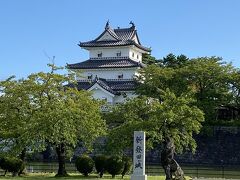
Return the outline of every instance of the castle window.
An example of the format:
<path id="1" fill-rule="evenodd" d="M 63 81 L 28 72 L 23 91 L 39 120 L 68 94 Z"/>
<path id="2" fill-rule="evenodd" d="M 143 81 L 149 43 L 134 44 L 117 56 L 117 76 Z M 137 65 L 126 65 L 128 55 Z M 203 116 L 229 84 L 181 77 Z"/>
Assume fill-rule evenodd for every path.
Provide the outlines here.
<path id="1" fill-rule="evenodd" d="M 118 79 L 123 79 L 123 73 L 119 73 L 118 75 Z"/>
<path id="2" fill-rule="evenodd" d="M 132 52 L 132 56 L 133 58 L 135 54 L 133 53 L 135 52 Z"/>
<path id="3" fill-rule="evenodd" d="M 102 52 L 100 50 L 97 55 L 98 57 L 102 57 Z"/>
<path id="4" fill-rule="evenodd" d="M 120 57 L 121 55 L 121 51 L 119 51 L 116 53 L 117 57 Z"/>
<path id="5" fill-rule="evenodd" d="M 128 95 L 124 92 L 123 91 L 122 95 L 125 99 L 127 96 Z"/>
<path id="6" fill-rule="evenodd" d="M 107 102 L 107 97 L 102 97 L 102 100 L 106 102 Z"/>
<path id="7" fill-rule="evenodd" d="M 92 74 L 90 73 L 88 73 L 87 79 L 91 80 L 92 78 Z"/>
<path id="8" fill-rule="evenodd" d="M 137 55 L 137 60 L 139 57 L 139 55 Z"/>

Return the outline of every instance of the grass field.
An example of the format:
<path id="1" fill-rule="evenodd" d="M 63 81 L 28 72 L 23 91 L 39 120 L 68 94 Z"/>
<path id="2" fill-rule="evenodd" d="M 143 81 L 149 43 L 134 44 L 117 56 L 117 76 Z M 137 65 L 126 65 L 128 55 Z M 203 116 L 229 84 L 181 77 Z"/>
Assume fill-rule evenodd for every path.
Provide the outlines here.
<path id="1" fill-rule="evenodd" d="M 71 180 L 82 179 L 99 180 L 107 180 L 112 179 L 111 176 L 107 175 L 102 178 L 101 179 L 96 176 L 98 175 L 92 175 L 88 177 L 85 177 L 81 175 L 77 174 L 70 174 L 70 176 L 68 177 L 63 177 L 59 178 L 53 177 L 56 175 L 53 173 L 29 173 L 28 175 L 19 177 L 11 177 L 10 175 L 5 177 L 4 176 L 0 176 L 0 180 L 9 180 L 13 179 L 20 180 L 48 180 L 46 179 L 53 180 L 58 179 Z M 165 180 L 165 177 L 163 176 L 148 176 L 148 180 Z M 129 180 L 130 178 L 131 177 L 127 176 L 122 180 Z M 122 179 L 121 176 L 116 176 L 115 179 Z M 187 180 L 191 179 L 189 178 L 187 178 Z"/>
<path id="2" fill-rule="evenodd" d="M 182 168 L 186 176 L 197 177 L 206 177 L 225 178 L 240 179 L 240 167 L 226 167 L 222 168 L 221 166 L 198 166 L 200 165 L 184 166 L 183 164 Z M 58 164 L 56 163 L 46 163 L 32 162 L 27 165 L 27 168 L 28 172 L 41 173 L 43 172 L 48 173 L 57 172 Z M 146 165 L 146 174 L 150 176 L 162 176 L 164 175 L 164 171 L 160 165 Z M 72 173 L 78 173 L 76 169 L 74 164 L 66 163 L 66 166 L 67 172 Z"/>
<path id="3" fill-rule="evenodd" d="M 201 177 L 208 178 L 217 178 L 236 179 L 240 179 L 240 167 L 224 167 L 224 168 L 220 166 L 205 166 L 193 165 L 191 166 L 182 166 L 185 175 L 189 177 L 197 178 Z M 40 162 L 35 163 L 31 162 L 26 167 L 29 174 L 28 176 L 13 178 L 9 176 L 7 177 L 2 177 L 0 176 L 0 180 L 11 179 L 23 180 L 23 179 L 27 180 L 40 179 L 56 179 L 58 178 L 54 178 L 54 172 L 57 172 L 58 164 L 56 163 L 38 163 Z M 164 176 L 164 172 L 161 166 L 159 165 L 147 165 L 146 168 L 146 174 L 147 174 L 149 178 L 147 179 L 152 180 L 158 180 L 165 179 Z M 84 179 L 84 177 L 80 175 L 76 169 L 74 164 L 67 163 L 66 166 L 67 172 L 71 174 L 71 177 L 65 178 L 61 178 L 64 179 Z M 91 175 L 88 179 L 98 179 L 96 173 L 95 175 Z M 111 179 L 111 175 L 106 175 L 105 174 L 104 179 Z M 121 179 L 121 175 L 115 178 L 117 179 Z M 4 172 L 0 170 L 0 175 Z M 130 179 L 126 176 L 125 180 L 126 179 Z"/>
<path id="4" fill-rule="evenodd" d="M 239 180 L 240 178 L 240 167 L 226 167 L 222 168 L 221 166 L 182 166 L 183 171 L 186 176 L 195 177 L 215 178 L 220 178 L 237 179 Z M 156 165 L 154 166 L 149 166 L 151 167 L 146 166 L 146 172 L 147 174 L 156 175 L 160 175 L 164 174 L 164 172 L 160 165 L 156 166 Z"/>

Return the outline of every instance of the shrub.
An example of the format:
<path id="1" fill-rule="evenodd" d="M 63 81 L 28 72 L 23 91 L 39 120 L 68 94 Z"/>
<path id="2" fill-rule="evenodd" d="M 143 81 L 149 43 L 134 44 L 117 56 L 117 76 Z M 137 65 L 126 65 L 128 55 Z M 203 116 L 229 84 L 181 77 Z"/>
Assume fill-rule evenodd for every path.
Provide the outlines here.
<path id="1" fill-rule="evenodd" d="M 23 161 L 21 159 L 13 157 L 2 157 L 0 160 L 0 166 L 4 171 L 5 169 L 5 175 L 7 171 L 10 172 L 12 172 L 13 176 L 16 176 L 19 172 L 24 170 L 25 166 Z"/>
<path id="2" fill-rule="evenodd" d="M 123 170 L 124 164 L 121 157 L 117 156 L 111 156 L 108 160 L 107 165 L 107 169 L 108 173 L 112 175 L 112 179 L 113 177 L 114 179 L 115 175 L 121 174 Z"/>
<path id="3" fill-rule="evenodd" d="M 103 155 L 98 155 L 100 156 L 96 156 L 94 159 L 95 165 L 96 170 L 100 177 L 101 179 L 103 176 L 103 174 L 106 169 L 107 161 L 108 157 L 107 159 L 107 156 Z"/>
<path id="4" fill-rule="evenodd" d="M 84 176 L 88 176 L 93 170 L 94 164 L 94 162 L 91 157 L 90 157 L 86 155 L 83 155 L 79 157 L 76 160 L 75 165 L 78 171 L 84 175 Z"/>
<path id="5" fill-rule="evenodd" d="M 6 175 L 7 169 L 6 171 L 6 166 L 5 163 L 6 165 L 5 161 L 6 162 L 4 157 L 0 157 L 0 169 L 3 169 L 5 172 L 4 176 Z"/>
<path id="6" fill-rule="evenodd" d="M 122 174 L 122 178 L 123 178 L 125 174 L 129 173 L 130 169 L 131 171 L 132 163 L 132 159 L 126 156 L 123 157 L 123 162 L 124 166 L 123 170 L 121 174 Z"/>

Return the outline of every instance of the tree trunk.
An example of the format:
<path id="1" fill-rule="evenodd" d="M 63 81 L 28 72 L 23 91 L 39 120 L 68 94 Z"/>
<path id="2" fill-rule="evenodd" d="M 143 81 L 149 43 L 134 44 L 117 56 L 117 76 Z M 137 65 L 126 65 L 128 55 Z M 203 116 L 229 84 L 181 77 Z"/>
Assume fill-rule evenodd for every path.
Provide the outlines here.
<path id="1" fill-rule="evenodd" d="M 59 176 L 61 177 L 68 176 L 68 175 L 66 171 L 65 164 L 65 156 L 66 150 L 65 152 L 65 147 L 64 143 L 62 143 L 56 146 L 56 152 L 58 157 L 58 161 L 59 165 L 58 172 L 56 175 L 56 176 L 60 177 Z"/>
<path id="2" fill-rule="evenodd" d="M 175 147 L 174 142 L 170 137 L 166 137 L 163 144 L 163 149 L 161 153 L 161 163 L 163 168 L 165 172 L 166 177 L 165 180 L 171 180 L 175 179 L 180 180 L 185 180 L 184 175 L 184 173 L 179 165 L 174 158 L 175 151 Z M 175 177 L 173 178 L 172 176 L 174 175 Z"/>
<path id="3" fill-rule="evenodd" d="M 15 177 L 19 174 L 17 172 L 12 172 L 12 177 Z"/>
<path id="4" fill-rule="evenodd" d="M 26 150 L 28 149 L 24 148 L 19 156 L 19 157 L 23 162 L 25 165 L 26 154 Z M 18 174 L 18 175 L 25 174 L 26 170 L 26 168 L 22 169 L 21 169 L 19 173 Z"/>
<path id="5" fill-rule="evenodd" d="M 24 148 L 21 153 L 19 157 L 24 163 L 26 156 L 26 148 Z"/>

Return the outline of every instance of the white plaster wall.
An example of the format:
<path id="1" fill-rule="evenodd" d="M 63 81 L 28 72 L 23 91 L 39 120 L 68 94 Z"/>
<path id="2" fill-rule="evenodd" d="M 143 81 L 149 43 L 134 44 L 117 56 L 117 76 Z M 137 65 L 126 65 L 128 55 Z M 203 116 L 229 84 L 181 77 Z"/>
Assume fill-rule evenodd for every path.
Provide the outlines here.
<path id="1" fill-rule="evenodd" d="M 126 92 L 127 97 L 129 98 L 133 98 L 137 97 L 136 93 L 134 91 L 132 92 L 128 91 L 130 92 Z"/>
<path id="2" fill-rule="evenodd" d="M 128 56 L 132 59 L 138 62 L 142 62 L 142 53 L 138 51 L 134 48 L 130 48 L 129 51 L 129 55 Z M 134 52 L 134 57 L 133 55 Z"/>
<path id="3" fill-rule="evenodd" d="M 115 104 L 122 103 L 128 99 L 129 98 L 134 98 L 138 96 L 133 92 L 125 92 L 127 96 L 128 97 L 124 97 L 121 95 L 116 95 L 113 97 L 108 94 L 104 92 L 100 89 L 94 89 L 90 92 L 92 92 L 92 96 L 95 100 L 96 99 L 102 100 L 106 98 L 107 99 L 107 103 L 113 105 Z"/>
<path id="4" fill-rule="evenodd" d="M 113 101 L 114 104 L 121 103 L 125 101 L 127 100 L 125 99 L 132 98 L 137 97 L 137 96 L 134 92 L 128 91 L 129 92 L 125 92 L 127 97 L 123 97 L 122 95 L 118 96 L 115 96 L 113 99 L 114 103 Z"/>
<path id="5" fill-rule="evenodd" d="M 125 102 L 128 98 L 134 98 L 138 96 L 132 91 L 128 91 L 124 93 L 126 93 L 126 97 L 121 96 L 123 95 L 118 96 L 120 95 L 115 95 L 114 97 L 107 93 L 106 93 L 100 89 L 93 89 L 92 91 L 91 89 L 92 95 L 92 96 L 95 100 L 96 99 L 102 100 L 106 98 L 107 99 L 107 103 L 112 105 Z"/>
<path id="6" fill-rule="evenodd" d="M 120 51 L 121 51 L 121 57 L 127 56 L 128 58 L 129 54 L 129 48 L 125 47 L 126 48 L 121 47 L 123 48 L 119 47 L 119 48 L 114 47 L 116 48 L 98 48 L 90 49 L 89 52 L 89 57 L 92 58 L 96 58 L 98 57 L 98 53 L 101 52 L 102 52 L 102 57 L 117 57 L 116 53 Z"/>
<path id="7" fill-rule="evenodd" d="M 138 68 L 130 68 L 128 69 L 107 69 L 91 70 L 82 70 L 80 74 L 83 77 L 79 77 L 78 80 L 85 79 L 86 79 L 88 75 L 92 74 L 92 77 L 95 78 L 96 76 L 96 74 L 99 78 L 110 79 L 118 79 L 118 75 L 122 74 L 123 72 L 123 79 L 131 79 L 138 73 L 136 72 Z"/>
<path id="8" fill-rule="evenodd" d="M 113 98 L 114 104 L 121 103 L 125 101 L 127 99 L 125 98 L 121 95 L 120 96 L 116 96 Z"/>
<path id="9" fill-rule="evenodd" d="M 111 104 L 113 104 L 113 97 L 108 94 L 104 92 L 100 89 L 94 89 L 90 92 L 92 92 L 92 97 L 95 99 L 103 100 L 101 99 L 107 98 L 107 102 Z"/>

